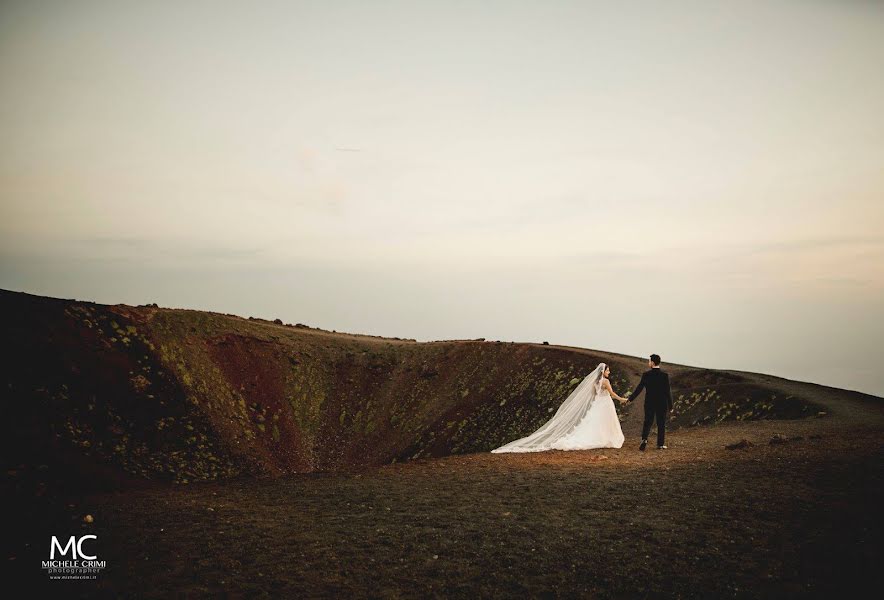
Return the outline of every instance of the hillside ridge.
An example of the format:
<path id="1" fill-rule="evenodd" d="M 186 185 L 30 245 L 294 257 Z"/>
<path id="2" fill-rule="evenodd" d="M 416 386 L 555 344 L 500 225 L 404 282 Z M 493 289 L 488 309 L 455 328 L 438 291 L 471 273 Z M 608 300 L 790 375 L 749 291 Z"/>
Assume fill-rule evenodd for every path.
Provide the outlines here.
<path id="1" fill-rule="evenodd" d="M 0 290 L 0 330 L 8 347 L 15 349 L 1 368 L 4 394 L 4 441 L 9 468 L 22 472 L 42 470 L 83 485 L 120 485 L 138 480 L 183 482 L 323 471 L 348 471 L 419 458 L 489 451 L 542 425 L 582 378 L 601 361 L 610 364 L 615 390 L 630 390 L 645 367 L 643 359 L 589 349 L 530 342 L 443 340 L 425 342 L 338 332 L 214 312 L 153 306 L 105 305 Z M 839 413 L 837 402 L 860 402 L 872 396 L 840 391 L 836 404 L 804 392 L 813 384 L 767 380 L 767 376 L 667 364 L 677 399 L 672 426 L 691 427 L 741 420 L 819 418 Z M 642 412 L 636 407 L 619 408 L 625 431 L 634 433 Z"/>

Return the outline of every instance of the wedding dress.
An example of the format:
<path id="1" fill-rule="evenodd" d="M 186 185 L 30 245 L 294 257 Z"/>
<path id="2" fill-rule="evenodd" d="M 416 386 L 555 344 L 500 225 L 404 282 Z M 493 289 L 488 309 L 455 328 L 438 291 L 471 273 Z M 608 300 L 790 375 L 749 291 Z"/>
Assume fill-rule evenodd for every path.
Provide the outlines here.
<path id="1" fill-rule="evenodd" d="M 584 378 L 565 400 L 551 419 L 533 433 L 490 451 L 494 453 L 519 452 L 536 452 L 554 449 L 567 450 L 579 450 L 599 448 L 620 448 L 625 440 L 611 396 L 602 385 L 603 374 L 607 366 L 602 362 L 596 369 Z"/>

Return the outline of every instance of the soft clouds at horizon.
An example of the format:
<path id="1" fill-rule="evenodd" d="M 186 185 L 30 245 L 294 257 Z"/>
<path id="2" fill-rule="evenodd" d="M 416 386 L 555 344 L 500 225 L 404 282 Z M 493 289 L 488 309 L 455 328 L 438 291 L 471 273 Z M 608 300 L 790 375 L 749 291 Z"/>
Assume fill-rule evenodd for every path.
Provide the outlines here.
<path id="1" fill-rule="evenodd" d="M 877 364 L 884 337 L 884 77 L 884 6 L 867 2 L 697 2 L 377 2 L 3 3 L 0 15 L 0 287 L 56 296 L 135 304 L 150 302 L 303 322 L 331 329 L 423 339 L 466 337 L 559 343 L 644 355 L 655 351 L 674 362 L 766 372 L 884 395 L 884 374 Z"/>

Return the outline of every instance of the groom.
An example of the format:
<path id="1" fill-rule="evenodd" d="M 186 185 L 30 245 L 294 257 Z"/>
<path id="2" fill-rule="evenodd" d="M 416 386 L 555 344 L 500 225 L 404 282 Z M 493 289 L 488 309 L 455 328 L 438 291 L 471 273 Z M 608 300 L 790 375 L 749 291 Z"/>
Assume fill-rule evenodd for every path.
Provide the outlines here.
<path id="1" fill-rule="evenodd" d="M 639 385 L 628 397 L 628 401 L 634 400 L 645 389 L 644 418 L 641 443 L 638 449 L 645 451 L 651 426 L 656 418 L 657 426 L 657 448 L 661 450 L 667 448 L 664 443 L 666 418 L 669 411 L 672 407 L 672 397 L 668 374 L 660 369 L 661 357 L 656 354 L 652 354 L 647 365 L 651 368 L 642 375 Z"/>

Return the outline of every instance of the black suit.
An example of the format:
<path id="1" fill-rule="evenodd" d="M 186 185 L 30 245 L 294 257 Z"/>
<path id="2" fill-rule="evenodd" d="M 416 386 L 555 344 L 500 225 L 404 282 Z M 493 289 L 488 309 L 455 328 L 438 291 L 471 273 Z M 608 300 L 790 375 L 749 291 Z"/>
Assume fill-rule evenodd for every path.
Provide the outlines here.
<path id="1" fill-rule="evenodd" d="M 644 409 L 645 414 L 642 432 L 642 440 L 646 440 L 655 419 L 657 423 L 657 442 L 658 446 L 664 445 L 666 420 L 668 411 L 672 408 L 672 397 L 668 374 L 659 368 L 652 368 L 643 374 L 639 384 L 629 397 L 629 401 L 634 400 L 642 391 L 646 390 Z"/>

